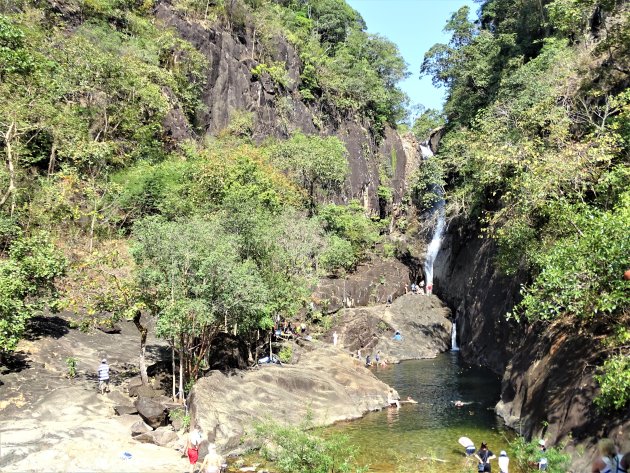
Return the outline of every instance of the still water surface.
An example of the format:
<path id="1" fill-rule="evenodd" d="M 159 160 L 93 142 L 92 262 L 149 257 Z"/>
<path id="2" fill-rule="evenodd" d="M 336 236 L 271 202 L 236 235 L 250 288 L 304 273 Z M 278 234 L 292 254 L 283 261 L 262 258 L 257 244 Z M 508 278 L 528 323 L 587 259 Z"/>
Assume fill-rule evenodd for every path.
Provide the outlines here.
<path id="1" fill-rule="evenodd" d="M 341 432 L 348 436 L 351 444 L 357 447 L 359 463 L 370 465 L 369 472 L 447 472 L 476 471 L 476 465 L 464 459 L 463 448 L 458 443 L 458 437 L 465 436 L 473 440 L 477 449 L 482 441 L 487 442 L 491 451 L 498 456 L 501 450 L 506 450 L 510 454 L 508 441 L 515 436 L 495 414 L 493 409 L 500 396 L 500 379 L 487 369 L 468 365 L 461 360 L 457 352 L 447 352 L 434 359 L 408 361 L 375 370 L 376 376 L 397 390 L 403 400 L 410 396 L 419 404 L 403 404 L 399 410 L 392 408 L 370 413 L 358 420 L 339 423 L 329 428 L 329 432 Z M 453 405 L 456 399 L 468 403 L 461 408 Z M 498 472 L 497 462 L 492 460 L 492 472 Z M 437 458 L 446 462 L 431 462 L 423 458 Z"/>

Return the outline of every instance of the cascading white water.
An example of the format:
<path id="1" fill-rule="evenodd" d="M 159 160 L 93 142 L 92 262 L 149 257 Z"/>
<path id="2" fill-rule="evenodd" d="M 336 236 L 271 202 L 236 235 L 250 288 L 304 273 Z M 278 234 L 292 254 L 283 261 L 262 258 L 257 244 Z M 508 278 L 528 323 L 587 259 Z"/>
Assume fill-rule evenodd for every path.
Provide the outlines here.
<path id="1" fill-rule="evenodd" d="M 457 337 L 456 322 L 453 322 L 452 326 L 452 330 L 451 339 L 452 346 L 451 350 L 454 351 L 459 351 L 459 348 L 457 344 Z"/>
<path id="2" fill-rule="evenodd" d="M 432 237 L 428 245 L 424 263 L 425 287 L 427 294 L 431 294 L 433 286 L 433 266 L 436 258 L 441 246 L 445 225 L 445 203 L 443 195 L 444 193 L 441 186 L 435 185 L 431 190 L 438 198 L 430 212 L 431 218 L 435 217 L 435 225 Z M 420 145 L 423 160 L 431 159 L 434 155 L 427 140 Z"/>

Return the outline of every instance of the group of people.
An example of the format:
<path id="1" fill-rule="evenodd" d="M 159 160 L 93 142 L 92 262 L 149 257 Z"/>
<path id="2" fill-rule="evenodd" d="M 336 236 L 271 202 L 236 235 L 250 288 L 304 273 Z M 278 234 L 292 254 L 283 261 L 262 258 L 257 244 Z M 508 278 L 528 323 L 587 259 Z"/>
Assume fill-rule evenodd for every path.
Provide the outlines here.
<path id="1" fill-rule="evenodd" d="M 591 473 L 627 473 L 630 469 L 630 451 L 624 454 L 620 453 L 611 439 L 603 439 L 598 444 L 598 455 L 592 463 Z M 469 441 L 465 448 L 465 454 L 468 456 L 474 456 L 478 463 L 478 472 L 491 472 L 491 466 L 490 461 L 497 458 L 491 450 L 489 450 L 486 442 L 482 442 L 480 449 L 477 451 L 474 445 L 468 438 L 462 437 Z M 538 459 L 529 466 L 542 471 L 548 470 L 548 464 L 546 442 L 543 438 L 538 441 L 539 454 Z M 509 458 L 506 451 L 502 450 L 499 455 L 498 460 L 499 473 L 508 473 L 509 463 Z"/>
<path id="2" fill-rule="evenodd" d="M 378 351 L 374 354 L 367 354 L 365 357 L 365 367 L 378 366 L 384 367 L 388 365 L 384 357 L 383 359 L 380 351 Z M 364 350 L 363 344 L 357 351 L 357 357 L 360 361 L 363 357 L 362 351 Z"/>
<path id="3" fill-rule="evenodd" d="M 465 454 L 468 456 L 474 456 L 478 463 L 477 472 L 491 472 L 491 460 L 497 459 L 497 457 L 488 447 L 487 442 L 482 442 L 479 450 L 477 450 L 472 442 L 465 446 Z M 508 473 L 509 463 L 510 460 L 505 449 L 499 452 L 498 465 L 500 473 Z M 542 470 L 547 468 L 538 468 Z"/>

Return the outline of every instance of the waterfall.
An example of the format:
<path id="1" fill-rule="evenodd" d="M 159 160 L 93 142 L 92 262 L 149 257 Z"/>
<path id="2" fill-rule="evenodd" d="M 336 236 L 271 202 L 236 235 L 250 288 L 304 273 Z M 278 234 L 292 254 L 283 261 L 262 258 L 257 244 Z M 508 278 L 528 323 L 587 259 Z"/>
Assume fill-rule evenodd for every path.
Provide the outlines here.
<path id="1" fill-rule="evenodd" d="M 456 322 L 452 322 L 452 329 L 451 340 L 452 346 L 451 350 L 454 351 L 459 351 L 459 348 L 457 344 L 457 337 Z"/>
<path id="2" fill-rule="evenodd" d="M 445 226 L 445 209 L 444 192 L 441 186 L 435 184 L 431 190 L 439 198 L 430 211 L 430 215 L 432 219 L 435 217 L 435 224 L 432 237 L 427 248 L 424 264 L 425 284 L 425 289 L 427 294 L 431 294 L 433 287 L 433 268 L 434 262 L 440 249 Z M 434 155 L 429 145 L 429 141 L 425 141 L 420 146 L 423 160 L 431 159 Z"/>

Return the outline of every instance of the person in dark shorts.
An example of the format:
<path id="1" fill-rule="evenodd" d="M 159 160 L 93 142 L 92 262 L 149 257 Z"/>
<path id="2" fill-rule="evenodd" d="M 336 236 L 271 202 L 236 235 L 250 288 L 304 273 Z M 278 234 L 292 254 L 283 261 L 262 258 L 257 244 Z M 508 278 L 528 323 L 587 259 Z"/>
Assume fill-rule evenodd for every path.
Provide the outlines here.
<path id="1" fill-rule="evenodd" d="M 478 460 L 478 472 L 491 472 L 490 460 L 497 458 L 488 448 L 486 443 L 482 441 L 480 449 L 475 455 Z"/>

